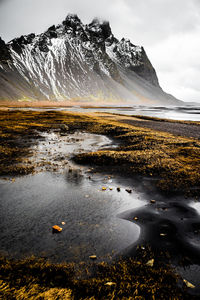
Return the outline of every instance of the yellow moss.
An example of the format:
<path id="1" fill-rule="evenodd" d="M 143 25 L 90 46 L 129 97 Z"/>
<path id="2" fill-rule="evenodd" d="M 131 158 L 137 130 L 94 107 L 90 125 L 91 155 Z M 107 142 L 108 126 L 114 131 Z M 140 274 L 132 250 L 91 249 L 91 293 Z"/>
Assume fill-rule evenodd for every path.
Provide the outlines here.
<path id="1" fill-rule="evenodd" d="M 19 261 L 7 260 L 0 257 L 0 297 L 4 299 L 30 299 L 96 299 L 100 300 L 107 299 L 151 299 L 155 296 L 156 299 L 170 299 L 172 294 L 174 298 L 179 299 L 188 293 L 177 287 L 177 282 L 179 278 L 170 268 L 165 266 L 161 267 L 155 264 L 151 267 L 147 266 L 145 262 L 149 260 L 149 255 L 154 255 L 145 251 L 141 260 L 137 259 L 122 260 L 111 265 L 104 262 L 97 264 L 93 263 L 94 269 L 88 265 L 81 263 L 77 265 L 71 264 L 64 264 L 60 265 L 52 264 L 41 259 L 37 260 L 33 258 Z"/>
<path id="2" fill-rule="evenodd" d="M 15 144 L 16 136 L 23 136 L 36 129 L 39 131 L 58 127 L 62 124 L 66 124 L 72 131 L 77 129 L 87 131 L 91 133 L 104 134 L 109 136 L 120 142 L 120 146 L 114 150 L 99 151 L 91 154 L 86 153 L 77 156 L 76 161 L 87 163 L 91 162 L 98 165 L 122 166 L 122 171 L 124 164 L 124 169 L 131 174 L 136 173 L 148 175 L 150 174 L 160 176 L 160 181 L 159 186 L 163 189 L 187 190 L 199 185 L 200 181 L 200 176 L 199 172 L 200 166 L 200 145 L 199 141 L 189 138 L 178 137 L 168 133 L 156 131 L 151 129 L 136 127 L 132 125 L 120 122 L 125 119 L 130 120 L 132 117 L 124 117 L 112 114 L 85 113 L 63 112 L 53 111 L 49 112 L 31 111 L 1 111 L 0 120 L 0 131 L 3 143 L 1 144 L 0 153 L 5 157 L 12 160 L 16 152 L 20 161 L 20 156 L 24 156 L 28 154 L 28 149 L 21 149 L 16 146 L 14 151 L 5 141 L 12 138 Z M 166 184 L 162 186 L 163 180 Z"/>

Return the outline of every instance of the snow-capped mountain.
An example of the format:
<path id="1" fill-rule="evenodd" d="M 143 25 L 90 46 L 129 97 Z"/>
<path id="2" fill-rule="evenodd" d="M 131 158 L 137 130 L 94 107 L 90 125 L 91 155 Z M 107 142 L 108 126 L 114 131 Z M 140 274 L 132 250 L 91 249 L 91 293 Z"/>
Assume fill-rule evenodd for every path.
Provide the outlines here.
<path id="1" fill-rule="evenodd" d="M 45 100 L 64 100 L 103 101 L 109 104 L 119 101 L 124 103 L 141 104 L 177 104 L 179 101 L 172 96 L 164 92 L 159 85 L 158 79 L 156 73 L 143 48 L 133 44 L 127 39 L 117 40 L 112 33 L 110 26 L 108 22 L 101 22 L 95 18 L 89 25 L 84 25 L 76 15 L 68 15 L 62 23 L 57 26 L 52 26 L 45 32 L 39 35 L 31 34 L 14 39 L 7 44 L 0 38 L 0 99 L 5 100 L 9 99 L 16 100 L 30 99 Z"/>

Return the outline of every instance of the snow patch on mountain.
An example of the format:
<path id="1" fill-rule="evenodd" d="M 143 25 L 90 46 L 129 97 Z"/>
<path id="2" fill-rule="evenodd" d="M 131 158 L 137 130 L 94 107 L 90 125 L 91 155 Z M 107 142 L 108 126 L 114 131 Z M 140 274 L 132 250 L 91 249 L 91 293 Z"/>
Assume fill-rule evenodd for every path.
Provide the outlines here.
<path id="1" fill-rule="evenodd" d="M 33 33 L 17 38 L 6 44 L 0 38 L 0 99 L 8 98 L 22 98 L 30 97 L 33 99 L 38 99 L 61 100 L 74 98 L 85 99 L 98 99 L 99 97 L 104 100 L 130 101 L 137 102 L 145 101 L 154 102 L 165 101 L 172 102 L 176 99 L 163 92 L 159 85 L 158 79 L 155 71 L 142 47 L 134 45 L 128 39 L 122 38 L 120 41 L 115 38 L 108 22 L 102 22 L 95 18 L 90 24 L 84 25 L 76 15 L 68 15 L 62 24 L 50 26 L 44 33 L 37 35 Z"/>

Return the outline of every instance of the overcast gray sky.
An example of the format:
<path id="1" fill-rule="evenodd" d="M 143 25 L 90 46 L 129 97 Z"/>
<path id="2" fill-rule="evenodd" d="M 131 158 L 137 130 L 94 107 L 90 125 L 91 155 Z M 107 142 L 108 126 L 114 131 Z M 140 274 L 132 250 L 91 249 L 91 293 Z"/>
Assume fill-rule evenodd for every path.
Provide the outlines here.
<path id="1" fill-rule="evenodd" d="M 51 25 L 60 23 L 65 18 L 68 13 L 76 13 L 84 23 L 90 22 L 95 16 L 110 21 L 111 27 L 114 34 L 117 38 L 125 37 L 130 39 L 134 44 L 143 45 L 149 57 L 157 72 L 159 79 L 161 85 L 165 91 L 171 93 L 178 98 L 187 101 L 196 101 L 200 102 L 200 0 L 0 0 L 0 35 L 5 41 L 9 41 L 15 37 L 33 32 L 37 33 L 41 33 Z"/>

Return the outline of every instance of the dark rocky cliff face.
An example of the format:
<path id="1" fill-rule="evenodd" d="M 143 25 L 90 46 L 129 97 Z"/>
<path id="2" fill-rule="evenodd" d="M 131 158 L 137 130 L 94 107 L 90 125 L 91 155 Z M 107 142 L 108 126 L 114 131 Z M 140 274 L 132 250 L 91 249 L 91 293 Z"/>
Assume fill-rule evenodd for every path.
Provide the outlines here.
<path id="1" fill-rule="evenodd" d="M 7 64 L 8 61 L 11 60 L 11 56 L 10 53 L 9 48 L 1 38 L 0 36 L 0 62 L 6 64 Z"/>
<path id="2" fill-rule="evenodd" d="M 146 101 L 150 103 L 159 103 L 165 101 L 171 103 L 177 100 L 161 90 L 156 73 L 143 48 L 133 44 L 127 39 L 117 40 L 112 33 L 110 26 L 108 22 L 101 22 L 95 18 L 89 25 L 84 25 L 76 15 L 68 15 L 62 24 L 52 26 L 45 32 L 39 35 L 31 34 L 17 38 L 6 44 L 0 38 L 0 99 L 23 99 L 28 98 L 42 100 L 61 100 L 75 98 L 80 100 L 84 98 L 94 101 L 98 99 L 108 101 L 125 101 L 142 104 L 141 101 Z"/>

